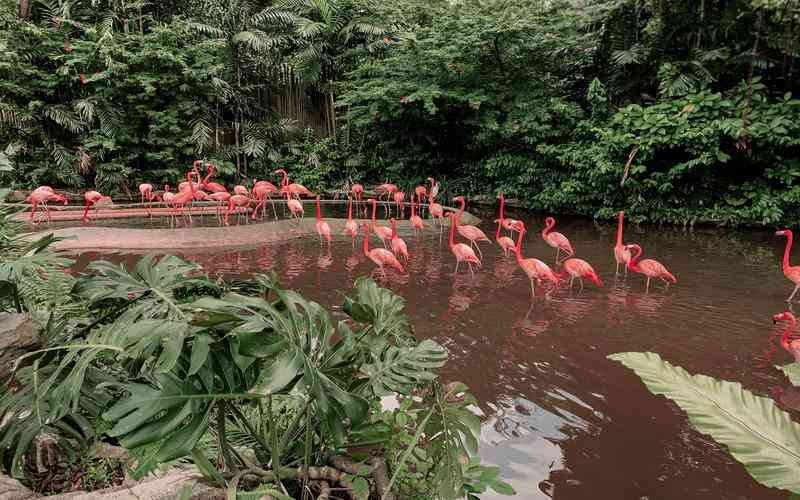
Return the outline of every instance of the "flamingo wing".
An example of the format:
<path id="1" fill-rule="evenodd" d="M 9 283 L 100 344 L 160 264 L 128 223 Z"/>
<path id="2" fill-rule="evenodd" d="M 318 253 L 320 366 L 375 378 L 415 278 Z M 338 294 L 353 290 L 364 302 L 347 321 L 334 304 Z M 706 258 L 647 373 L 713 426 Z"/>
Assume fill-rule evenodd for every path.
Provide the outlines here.
<path id="1" fill-rule="evenodd" d="M 674 282 L 677 282 L 676 278 L 670 273 L 664 265 L 657 261 L 652 259 L 645 259 L 638 262 L 638 265 L 642 271 L 642 273 L 650 277 L 656 278 L 667 279 Z"/>
<path id="2" fill-rule="evenodd" d="M 558 248 L 570 254 L 574 254 L 574 251 L 568 238 L 561 233 L 557 232 L 552 232 L 547 234 L 546 241 L 551 247 Z"/>
<path id="3" fill-rule="evenodd" d="M 479 267 L 481 266 L 481 262 L 471 247 L 463 243 L 459 243 L 452 246 L 452 250 L 458 261 L 463 261 L 470 262 L 475 264 Z"/>
<path id="4" fill-rule="evenodd" d="M 515 250 L 515 244 L 512 239 L 506 236 L 502 236 L 497 239 L 497 243 L 504 251 L 509 250 Z"/>
<path id="5" fill-rule="evenodd" d="M 381 248 L 377 248 L 370 251 L 370 254 L 374 254 L 376 258 L 380 261 L 381 265 L 391 267 L 400 271 L 404 273 L 404 268 L 393 253 L 385 249 Z"/>
<path id="6" fill-rule="evenodd" d="M 466 238 L 473 241 L 485 241 L 490 242 L 490 241 L 484 232 L 475 226 L 471 225 L 459 225 L 457 228 L 460 234 Z"/>

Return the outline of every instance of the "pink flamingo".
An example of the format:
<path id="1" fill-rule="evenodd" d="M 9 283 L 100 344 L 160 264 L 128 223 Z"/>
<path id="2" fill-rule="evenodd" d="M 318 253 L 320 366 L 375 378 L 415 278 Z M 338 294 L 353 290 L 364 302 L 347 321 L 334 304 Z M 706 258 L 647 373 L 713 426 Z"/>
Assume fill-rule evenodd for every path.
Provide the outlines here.
<path id="1" fill-rule="evenodd" d="M 247 196 L 239 194 L 233 194 L 228 200 L 228 208 L 225 214 L 224 221 L 225 225 L 229 225 L 229 215 L 236 209 L 241 208 L 245 208 L 245 222 L 247 222 L 247 216 L 246 211 L 249 207 L 253 200 Z M 237 216 L 237 225 L 239 220 Z"/>
<path id="2" fill-rule="evenodd" d="M 389 183 L 383 183 L 376 187 L 376 192 L 379 198 L 386 195 L 386 200 L 388 203 L 390 196 L 394 194 L 400 190 L 395 184 Z"/>
<path id="3" fill-rule="evenodd" d="M 776 236 L 786 236 L 787 240 L 784 253 L 783 262 L 783 272 L 786 277 L 795 284 L 795 288 L 787 299 L 787 302 L 792 302 L 792 300 L 800 288 L 800 266 L 791 266 L 789 260 L 793 242 L 793 234 L 791 230 L 785 229 L 775 233 Z"/>
<path id="4" fill-rule="evenodd" d="M 216 212 L 218 220 L 222 219 L 221 212 L 223 203 L 227 204 L 232 195 L 229 192 L 226 191 L 222 192 L 214 192 L 207 196 L 209 199 L 217 202 Z"/>
<path id="5" fill-rule="evenodd" d="M 428 193 L 428 197 L 429 201 L 428 209 L 429 213 L 434 220 L 438 219 L 440 224 L 444 223 L 443 222 L 444 214 L 443 206 L 435 202 L 435 198 L 438 193 L 438 184 L 431 176 L 427 179 L 431 184 L 431 188 Z"/>
<path id="6" fill-rule="evenodd" d="M 414 190 L 416 195 L 417 201 L 418 199 L 421 204 L 424 198 L 425 198 L 427 194 L 427 190 L 425 186 L 423 185 L 417 185 Z M 413 201 L 413 196 L 412 199 Z"/>
<path id="7" fill-rule="evenodd" d="M 182 190 L 181 190 L 172 197 L 172 203 L 174 216 L 182 215 L 184 207 L 188 208 L 190 224 L 192 219 L 191 208 L 191 203 L 193 202 L 195 193 L 195 184 L 190 180 L 193 174 L 190 170 L 187 174 L 187 184 L 181 183 L 181 185 L 185 185 L 188 187 Z"/>
<path id="8" fill-rule="evenodd" d="M 151 201 L 152 199 L 153 185 L 148 183 L 143 183 L 138 186 L 139 193 L 140 191 L 140 196 L 141 204 L 144 204 L 145 200 Z"/>
<path id="9" fill-rule="evenodd" d="M 460 207 L 457 216 L 458 223 L 456 228 L 461 236 L 470 241 L 470 244 L 475 246 L 478 252 L 482 259 L 482 252 L 477 243 L 482 241 L 491 242 L 484 232 L 475 226 L 473 225 L 464 225 L 460 224 L 460 219 L 465 210 L 465 201 L 462 195 L 452 199 L 455 202 L 460 202 Z"/>
<path id="10" fill-rule="evenodd" d="M 614 256 L 617 264 L 616 273 L 618 276 L 620 264 L 624 266 L 626 277 L 627 275 L 627 265 L 631 258 L 631 253 L 623 243 L 623 235 L 624 211 L 620 211 L 618 215 L 618 226 L 616 236 L 616 243 L 614 249 Z"/>
<path id="11" fill-rule="evenodd" d="M 424 224 L 422 218 L 415 213 L 415 207 L 414 196 L 412 196 L 410 201 L 411 209 L 410 223 L 415 232 L 419 231 L 424 229 Z"/>
<path id="12" fill-rule="evenodd" d="M 371 198 L 367 201 L 372 204 L 372 230 L 379 238 L 383 243 L 385 248 L 387 240 L 391 240 L 391 229 L 385 226 L 381 226 L 377 225 L 376 220 L 376 200 L 373 198 Z"/>
<path id="13" fill-rule="evenodd" d="M 351 196 L 348 196 L 348 213 L 347 220 L 345 224 L 344 234 L 352 236 L 353 247 L 355 244 L 355 238 L 358 233 L 358 227 L 352 218 L 352 203 L 353 201 Z"/>
<path id="14" fill-rule="evenodd" d="M 499 193 L 500 207 L 500 220 L 503 227 L 511 232 L 513 237 L 513 232 L 517 226 L 520 221 L 513 219 L 506 218 L 504 212 L 505 200 L 504 196 L 502 192 Z"/>
<path id="15" fill-rule="evenodd" d="M 552 232 L 552 228 L 557 224 L 553 217 L 547 217 L 545 220 L 545 227 L 540 234 L 548 245 L 556 249 L 556 264 L 560 264 L 559 257 L 561 251 L 565 252 L 565 258 L 571 257 L 575 253 L 568 239 L 562 233 L 556 232 Z"/>
<path id="16" fill-rule="evenodd" d="M 775 324 L 779 321 L 788 321 L 789 324 L 783 333 L 780 340 L 781 345 L 787 352 L 793 356 L 796 362 L 800 360 L 800 338 L 793 334 L 797 325 L 797 320 L 794 314 L 790 311 L 784 311 L 784 312 L 773 315 L 773 324 Z"/>
<path id="17" fill-rule="evenodd" d="M 205 178 L 201 181 L 201 187 L 205 190 L 211 193 L 216 193 L 227 192 L 227 188 L 223 185 L 215 182 L 210 182 L 209 179 L 215 174 L 216 170 L 213 164 L 209 163 L 207 165 L 207 174 Z"/>
<path id="18" fill-rule="evenodd" d="M 262 180 L 263 181 L 254 181 L 254 185 L 252 191 L 255 198 L 258 203 L 253 212 L 252 217 L 254 220 L 260 207 L 262 211 L 262 218 L 264 215 L 265 200 L 268 198 L 272 207 L 275 219 L 277 220 L 277 213 L 271 195 L 278 192 L 278 188 L 270 182 Z"/>
<path id="19" fill-rule="evenodd" d="M 563 262 L 563 268 L 560 274 L 561 279 L 568 277 L 570 277 L 570 289 L 571 289 L 576 278 L 579 280 L 582 290 L 584 286 L 582 278 L 587 278 L 600 288 L 604 285 L 597 274 L 589 263 L 582 259 L 576 258 L 569 258 Z"/>
<path id="20" fill-rule="evenodd" d="M 362 203 L 362 199 L 364 190 L 364 186 L 360 183 L 352 184 L 350 189 L 352 194 L 356 201 L 358 207 L 358 204 Z M 365 214 L 366 216 L 366 207 L 364 207 Z"/>
<path id="21" fill-rule="evenodd" d="M 392 227 L 391 238 L 391 248 L 394 254 L 399 257 L 402 256 L 408 265 L 409 259 L 409 255 L 407 246 L 404 240 L 398 236 L 397 231 L 397 220 L 393 218 L 390 221 Z"/>
<path id="22" fill-rule="evenodd" d="M 281 191 L 286 190 L 293 196 L 298 198 L 301 196 L 313 196 L 315 195 L 304 186 L 300 184 L 296 183 L 289 183 L 288 176 L 285 170 L 279 169 L 273 172 L 276 174 L 281 174 L 283 178 L 281 185 Z"/>
<path id="23" fill-rule="evenodd" d="M 200 189 L 200 180 L 201 180 L 199 172 L 196 169 L 196 164 L 194 170 L 190 170 L 187 174 L 187 181 L 181 182 L 178 186 L 178 192 L 184 191 L 188 189 L 190 185 L 194 187 L 194 189 Z M 196 176 L 197 180 L 196 182 L 191 179 L 192 176 Z"/>
<path id="24" fill-rule="evenodd" d="M 642 249 L 640 245 L 634 243 L 625 246 L 630 251 L 635 252 L 631 259 L 627 265 L 630 270 L 639 273 L 644 274 L 647 278 L 646 290 L 649 290 L 649 286 L 651 278 L 658 278 L 664 281 L 666 287 L 668 287 L 670 282 L 677 283 L 677 279 L 670 273 L 664 265 L 657 261 L 652 259 L 645 259 L 640 261 L 642 254 Z"/>
<path id="25" fill-rule="evenodd" d="M 249 192 L 248 188 L 243 185 L 235 185 L 233 189 L 235 195 L 239 195 L 242 196 L 249 197 Z"/>
<path id="26" fill-rule="evenodd" d="M 405 193 L 401 191 L 398 191 L 393 194 L 393 198 L 397 206 L 398 212 L 398 217 L 404 217 L 404 205 Z"/>
<path id="27" fill-rule="evenodd" d="M 95 213 L 94 220 L 97 220 L 98 212 L 98 203 L 102 204 L 103 203 L 111 202 L 111 197 L 102 195 L 102 194 L 96 191 L 89 191 L 84 194 L 85 204 L 85 209 L 83 215 L 83 223 L 86 223 L 88 219 L 88 213 L 89 209 L 93 206 L 95 207 Z"/>
<path id="28" fill-rule="evenodd" d="M 25 201 L 31 204 L 31 221 L 33 222 L 35 214 L 40 204 L 42 209 L 46 214 L 48 222 L 51 222 L 50 210 L 47 201 L 63 202 L 65 206 L 69 202 L 66 195 L 55 193 L 49 186 L 41 186 L 30 193 L 28 197 L 26 197 Z"/>
<path id="29" fill-rule="evenodd" d="M 480 269 L 481 265 L 481 261 L 475 254 L 472 248 L 466 244 L 454 242 L 454 237 L 455 231 L 458 225 L 458 216 L 454 213 L 450 212 L 445 215 L 451 219 L 450 223 L 451 225 L 449 235 L 449 245 L 451 250 L 457 261 L 454 273 L 455 275 L 458 271 L 459 264 L 465 260 L 468 264 L 471 272 L 474 277 L 474 271 L 471 264 L 476 264 Z"/>
<path id="30" fill-rule="evenodd" d="M 320 246 L 324 237 L 327 241 L 329 248 L 331 244 L 331 229 L 328 223 L 323 220 L 321 216 L 320 197 L 318 194 L 316 197 L 316 230 L 320 238 Z"/>
<path id="31" fill-rule="evenodd" d="M 301 217 L 302 219 L 304 215 L 304 209 L 302 203 L 296 199 L 292 198 L 288 190 L 283 192 L 287 199 L 287 205 L 293 217 L 297 218 L 297 225 L 299 229 Z"/>
<path id="32" fill-rule="evenodd" d="M 172 204 L 174 199 L 175 193 L 174 193 L 170 191 L 171 187 L 167 184 L 165 184 L 164 187 L 164 192 L 162 196 L 162 201 L 164 205 L 168 207 Z"/>
<path id="33" fill-rule="evenodd" d="M 369 241 L 370 228 L 368 224 L 364 222 L 363 227 L 364 232 L 363 247 L 363 252 L 380 270 L 385 280 L 386 276 L 385 267 L 391 267 L 403 273 L 405 272 L 403 266 L 397 259 L 394 254 L 386 249 L 381 248 L 377 248 L 370 250 L 368 241 Z"/>
<path id="34" fill-rule="evenodd" d="M 503 251 L 506 257 L 508 256 L 509 250 L 514 250 L 515 245 L 512 239 L 506 236 L 501 236 L 501 227 L 509 227 L 512 229 L 512 235 L 514 230 L 521 225 L 524 226 L 522 222 L 511 219 L 508 226 L 504 217 L 504 198 L 502 193 L 499 193 L 500 206 L 499 211 L 499 219 L 494 221 L 497 225 L 497 229 L 495 237 L 496 241 Z"/>
<path id="35" fill-rule="evenodd" d="M 532 297 L 535 297 L 535 288 L 534 283 L 541 285 L 542 280 L 549 280 L 556 286 L 560 284 L 560 279 L 547 264 L 536 258 L 529 258 L 525 259 L 522 257 L 521 250 L 522 241 L 525 230 L 524 225 L 520 220 L 515 226 L 514 230 L 518 231 L 518 239 L 514 249 L 515 254 L 518 264 L 529 278 L 531 286 Z M 498 233 L 500 226 L 498 225 Z"/>

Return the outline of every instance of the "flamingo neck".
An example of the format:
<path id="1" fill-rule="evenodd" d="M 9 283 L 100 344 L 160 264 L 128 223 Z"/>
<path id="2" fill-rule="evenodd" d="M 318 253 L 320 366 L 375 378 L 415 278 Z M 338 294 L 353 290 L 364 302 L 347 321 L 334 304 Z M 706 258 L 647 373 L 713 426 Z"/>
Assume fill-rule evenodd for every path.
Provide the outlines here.
<path id="1" fill-rule="evenodd" d="M 622 247 L 623 235 L 624 213 L 620 211 L 618 218 L 618 225 L 616 237 L 616 247 Z"/>
<path id="2" fill-rule="evenodd" d="M 783 262 L 783 270 L 786 271 L 791 267 L 789 259 L 790 259 L 790 255 L 793 244 L 793 233 L 789 230 L 787 230 L 786 233 L 787 240 L 784 253 Z"/>
<path id="3" fill-rule="evenodd" d="M 352 198 L 348 198 L 348 222 L 352 222 Z"/>
<path id="4" fill-rule="evenodd" d="M 392 220 L 391 223 L 392 229 L 391 238 L 394 239 L 397 237 L 397 224 L 396 220 Z"/>
<path id="5" fill-rule="evenodd" d="M 555 225 L 555 221 L 551 221 L 553 222 L 548 222 L 545 227 L 542 231 L 542 234 L 541 232 L 542 237 L 546 237 L 550 232 Z"/>
<path id="6" fill-rule="evenodd" d="M 187 178 L 192 196 L 193 198 L 195 194 L 194 184 L 191 179 L 192 172 L 190 171 L 191 172 L 187 172 Z M 199 178 L 199 173 L 198 175 L 198 180 Z"/>
<path id="7" fill-rule="evenodd" d="M 372 205 L 372 220 L 373 226 L 375 225 L 376 221 L 376 201 L 374 200 L 371 201 Z"/>
<path id="8" fill-rule="evenodd" d="M 449 234 L 449 245 L 451 248 L 455 246 L 454 243 L 454 235 L 458 221 L 456 217 L 455 216 L 451 216 L 451 226 Z"/>
<path id="9" fill-rule="evenodd" d="M 288 186 L 288 175 L 285 171 L 281 174 L 283 175 L 282 181 L 281 183 L 282 187 Z"/>
<path id="10" fill-rule="evenodd" d="M 464 212 L 465 210 L 465 201 L 463 197 L 460 200 L 460 206 L 458 214 L 459 219 L 460 217 Z"/>
<path id="11" fill-rule="evenodd" d="M 522 261 L 521 248 L 522 241 L 523 235 L 525 231 L 524 230 L 520 230 L 518 235 L 518 239 L 516 243 L 515 249 L 515 253 L 517 261 L 520 262 Z M 499 227 L 498 230 L 499 232 Z"/>
<path id="12" fill-rule="evenodd" d="M 638 266 L 638 262 L 642 255 L 642 250 L 640 246 L 634 245 L 632 249 L 635 254 L 631 258 L 628 264 L 628 268 L 636 272 L 640 272 L 640 267 Z"/>
<path id="13" fill-rule="evenodd" d="M 502 223 L 502 215 L 500 219 L 498 219 L 496 234 L 496 240 L 499 240 L 500 236 L 501 229 Z"/>
<path id="14" fill-rule="evenodd" d="M 499 218 L 501 222 L 501 224 L 504 219 L 504 198 L 501 192 L 500 197 L 500 198 Z"/>
<path id="15" fill-rule="evenodd" d="M 209 165 L 206 177 L 203 179 L 202 184 L 205 185 L 207 184 L 214 173 L 214 167 L 210 165 Z"/>
<path id="16" fill-rule="evenodd" d="M 411 215 L 412 219 L 416 214 L 415 213 L 415 204 L 414 200 L 415 198 L 412 194 L 410 203 L 411 207 Z"/>
<path id="17" fill-rule="evenodd" d="M 365 255 L 369 254 L 369 245 L 368 241 L 369 237 L 369 232 L 368 227 L 365 223 L 364 225 L 364 229 L 365 229 L 364 233 L 363 246 L 362 244 L 363 251 Z"/>
<path id="18" fill-rule="evenodd" d="M 318 222 L 321 221 L 321 214 L 320 201 L 319 197 L 317 197 L 316 202 L 316 217 Z"/>

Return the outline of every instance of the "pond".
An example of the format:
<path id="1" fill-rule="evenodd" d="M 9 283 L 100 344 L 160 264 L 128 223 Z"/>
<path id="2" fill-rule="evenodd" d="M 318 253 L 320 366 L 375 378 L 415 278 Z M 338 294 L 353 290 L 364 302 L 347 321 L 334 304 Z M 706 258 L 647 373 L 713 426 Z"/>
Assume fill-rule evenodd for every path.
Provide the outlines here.
<path id="1" fill-rule="evenodd" d="M 782 276 L 779 266 L 784 240 L 767 231 L 685 230 L 628 226 L 625 241 L 641 243 L 647 256 L 663 261 L 679 282 L 665 291 L 659 282 L 646 294 L 642 275 L 615 278 L 612 251 L 615 227 L 580 219 L 559 218 L 557 229 L 570 237 L 578 255 L 593 264 L 606 286 L 600 290 L 589 283 L 583 291 L 562 289 L 548 297 L 531 298 L 529 283 L 512 256 L 506 259 L 496 245 L 483 245 L 483 268 L 472 277 L 465 266 L 453 277 L 454 258 L 437 232 L 418 237 L 405 235 L 411 254 L 407 277 L 390 274 L 386 284 L 405 298 L 419 338 L 434 338 L 448 348 L 451 356 L 441 377 L 465 382 L 479 399 L 484 418 L 481 453 L 488 461 L 499 465 L 522 499 L 548 498 L 546 491 L 560 500 L 608 498 L 623 499 L 787 499 L 788 493 L 760 487 L 722 447 L 691 429 L 685 416 L 669 401 L 651 395 L 633 373 L 605 356 L 622 351 L 652 351 L 690 371 L 738 382 L 762 395 L 789 384 L 771 365 L 791 361 L 781 349 L 768 361 L 769 335 L 779 330 L 771 325 L 771 315 L 783 310 L 792 285 Z M 291 240 L 248 250 L 182 253 L 184 257 L 200 262 L 210 273 L 235 278 L 275 269 L 285 285 L 337 311 L 357 276 L 372 273 L 373 265 L 348 238 L 336 238 L 330 252 L 313 238 Z M 538 236 L 544 217 L 520 212 L 507 215 L 524 220 L 528 228 L 523 253 L 553 263 L 553 251 Z M 78 270 L 101 255 L 83 252 L 76 263 Z M 115 260 L 135 261 L 138 255 L 104 255 Z M 491 222 L 493 213 L 476 213 Z M 481 227 L 489 234 L 491 224 L 484 222 Z"/>

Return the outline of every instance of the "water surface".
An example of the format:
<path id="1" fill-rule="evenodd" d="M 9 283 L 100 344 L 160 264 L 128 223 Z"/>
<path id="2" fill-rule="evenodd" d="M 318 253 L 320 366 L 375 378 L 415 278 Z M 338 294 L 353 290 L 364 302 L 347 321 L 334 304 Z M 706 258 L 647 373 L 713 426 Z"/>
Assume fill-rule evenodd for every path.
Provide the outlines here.
<path id="1" fill-rule="evenodd" d="M 769 335 L 779 330 L 771 325 L 771 315 L 784 309 L 791 286 L 781 274 L 779 263 L 784 241 L 767 232 L 694 231 L 628 227 L 625 241 L 642 243 L 646 256 L 661 260 L 678 277 L 678 284 L 665 291 L 658 283 L 646 294 L 641 275 L 615 280 L 612 250 L 615 228 L 580 219 L 564 219 L 555 228 L 569 236 L 579 256 L 592 263 L 607 286 L 600 290 L 587 283 L 585 290 L 559 290 L 548 297 L 531 298 L 528 280 L 512 258 L 505 258 L 496 246 L 484 245 L 484 267 L 472 277 L 466 267 L 453 276 L 454 258 L 436 233 L 417 238 L 405 234 L 412 256 L 408 276 L 390 275 L 386 284 L 404 297 L 420 338 L 434 338 L 448 348 L 451 358 L 440 376 L 465 382 L 477 396 L 484 419 L 481 455 L 499 465 L 522 499 L 547 499 L 546 491 L 558 499 L 787 499 L 788 493 L 759 486 L 723 448 L 690 428 L 684 414 L 664 398 L 652 396 L 633 373 L 605 356 L 621 351 L 652 351 L 692 372 L 741 382 L 745 387 L 765 396 L 789 382 L 765 361 Z M 201 263 L 210 273 L 239 278 L 274 268 L 286 285 L 337 311 L 356 277 L 373 271 L 373 266 L 347 238 L 335 240 L 330 252 L 313 239 L 291 241 L 245 251 L 183 254 Z M 536 233 L 543 225 L 542 216 L 510 213 L 532 229 L 525 239 L 524 254 L 553 263 L 553 253 Z M 99 256 L 88 252 L 79 258 L 78 269 Z M 791 359 L 777 351 L 771 363 L 784 364 Z M 114 259 L 136 261 L 136 255 L 115 255 Z"/>

